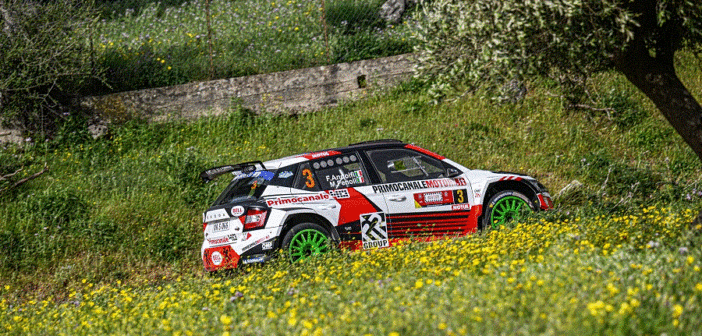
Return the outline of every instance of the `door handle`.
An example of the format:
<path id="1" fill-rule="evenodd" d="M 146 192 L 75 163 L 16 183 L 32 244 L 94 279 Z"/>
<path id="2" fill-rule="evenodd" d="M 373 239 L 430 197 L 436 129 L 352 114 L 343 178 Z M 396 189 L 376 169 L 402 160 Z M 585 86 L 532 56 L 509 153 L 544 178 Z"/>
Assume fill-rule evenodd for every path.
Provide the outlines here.
<path id="1" fill-rule="evenodd" d="M 338 206 L 334 204 L 329 204 L 331 205 L 323 205 L 318 207 L 318 209 L 323 210 L 329 210 L 334 209 Z"/>
<path id="2" fill-rule="evenodd" d="M 393 195 L 389 197 L 388 200 L 398 202 L 402 202 L 406 200 L 406 196 L 402 195 Z"/>

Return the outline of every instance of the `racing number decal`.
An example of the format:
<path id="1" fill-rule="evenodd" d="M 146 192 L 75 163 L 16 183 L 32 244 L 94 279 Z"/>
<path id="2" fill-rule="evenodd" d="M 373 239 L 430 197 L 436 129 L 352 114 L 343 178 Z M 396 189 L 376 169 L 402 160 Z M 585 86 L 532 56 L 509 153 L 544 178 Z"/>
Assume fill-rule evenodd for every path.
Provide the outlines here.
<path id="1" fill-rule="evenodd" d="M 302 171 L 302 175 L 306 178 L 305 185 L 309 188 L 314 188 L 315 186 L 315 182 L 313 178 L 313 175 L 310 169 L 305 169 Z"/>
<path id="2" fill-rule="evenodd" d="M 454 190 L 454 197 L 455 203 L 465 203 L 465 191 L 464 189 Z"/>
<path id="3" fill-rule="evenodd" d="M 467 190 L 465 189 L 459 189 L 453 191 L 454 200 L 454 204 L 458 204 L 467 203 L 467 199 L 466 196 Z"/>

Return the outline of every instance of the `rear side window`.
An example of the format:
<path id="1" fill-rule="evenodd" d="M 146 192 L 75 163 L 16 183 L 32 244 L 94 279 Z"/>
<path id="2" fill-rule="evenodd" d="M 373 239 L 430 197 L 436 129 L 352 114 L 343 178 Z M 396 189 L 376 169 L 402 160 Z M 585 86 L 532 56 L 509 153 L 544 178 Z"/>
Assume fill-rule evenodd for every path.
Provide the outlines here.
<path id="1" fill-rule="evenodd" d="M 319 191 L 320 189 L 319 184 L 315 175 L 311 168 L 309 163 L 304 163 L 300 165 L 298 173 L 296 177 L 295 184 L 295 188 L 310 191 Z"/>
<path id="2" fill-rule="evenodd" d="M 368 184 L 368 179 L 366 174 L 356 153 L 350 153 L 330 158 L 324 159 L 313 162 L 312 166 L 322 189 L 326 190 L 348 188 L 366 185 Z"/>

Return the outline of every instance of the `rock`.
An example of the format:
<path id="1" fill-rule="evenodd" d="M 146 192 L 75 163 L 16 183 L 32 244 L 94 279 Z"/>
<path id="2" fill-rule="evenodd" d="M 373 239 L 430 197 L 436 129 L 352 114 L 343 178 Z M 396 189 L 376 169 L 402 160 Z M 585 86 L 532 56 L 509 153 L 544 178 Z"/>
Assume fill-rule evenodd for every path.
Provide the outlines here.
<path id="1" fill-rule="evenodd" d="M 379 13 L 380 17 L 389 23 L 396 23 L 400 21 L 403 15 L 407 8 L 409 0 L 387 0 L 382 6 Z"/>
<path id="2" fill-rule="evenodd" d="M 95 139 L 105 136 L 108 133 L 109 129 L 105 122 L 100 121 L 100 122 L 95 123 L 88 126 L 88 130 L 92 137 Z"/>

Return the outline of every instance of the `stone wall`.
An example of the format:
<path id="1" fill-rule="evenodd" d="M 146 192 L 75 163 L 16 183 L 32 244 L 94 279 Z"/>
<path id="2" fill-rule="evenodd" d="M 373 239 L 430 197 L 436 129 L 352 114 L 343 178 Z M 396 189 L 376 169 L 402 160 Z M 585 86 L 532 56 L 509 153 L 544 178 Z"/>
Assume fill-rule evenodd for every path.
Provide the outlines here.
<path id="1" fill-rule="evenodd" d="M 296 113 L 312 111 L 344 101 L 353 100 L 364 97 L 372 91 L 388 87 L 411 78 L 415 60 L 411 53 L 383 58 L 250 76 L 184 84 L 175 86 L 125 92 L 86 98 L 81 101 L 81 105 L 94 111 L 97 118 L 96 123 L 91 126 L 91 133 L 98 134 L 104 132 L 107 124 L 125 121 L 131 118 L 137 117 L 156 122 L 181 118 L 195 118 L 206 115 L 218 115 L 225 112 L 235 103 L 259 113 Z M 0 128 L 0 142 L 6 141 L 23 142 L 20 132 Z"/>
<path id="2" fill-rule="evenodd" d="M 414 61 L 411 54 L 383 58 L 250 76 L 193 83 L 174 86 L 119 93 L 83 99 L 82 105 L 91 109 L 108 122 L 139 116 L 151 121 L 161 121 L 176 118 L 194 118 L 205 115 L 217 115 L 226 111 L 235 103 L 258 112 L 279 113 L 294 113 L 317 110 L 325 106 L 334 105 L 345 100 L 353 100 L 367 95 L 370 91 L 390 86 L 411 77 Z"/>

